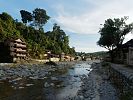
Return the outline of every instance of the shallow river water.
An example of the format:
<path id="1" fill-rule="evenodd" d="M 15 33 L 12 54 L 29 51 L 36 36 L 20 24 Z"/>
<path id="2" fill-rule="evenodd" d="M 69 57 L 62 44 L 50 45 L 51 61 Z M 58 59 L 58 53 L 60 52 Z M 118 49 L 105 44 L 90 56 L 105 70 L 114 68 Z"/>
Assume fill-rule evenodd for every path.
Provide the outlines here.
<path id="1" fill-rule="evenodd" d="M 63 99 L 74 97 L 79 89 L 80 89 L 81 83 L 82 83 L 81 78 L 89 74 L 89 73 L 92 69 L 91 70 L 91 65 L 87 63 L 80 63 L 82 64 L 77 64 L 75 65 L 71 68 L 67 70 L 67 72 L 61 75 L 59 74 L 53 75 L 43 80 L 24 79 L 18 80 L 20 81 L 10 83 L 9 81 L 0 82 L 0 100 L 65 100 Z"/>

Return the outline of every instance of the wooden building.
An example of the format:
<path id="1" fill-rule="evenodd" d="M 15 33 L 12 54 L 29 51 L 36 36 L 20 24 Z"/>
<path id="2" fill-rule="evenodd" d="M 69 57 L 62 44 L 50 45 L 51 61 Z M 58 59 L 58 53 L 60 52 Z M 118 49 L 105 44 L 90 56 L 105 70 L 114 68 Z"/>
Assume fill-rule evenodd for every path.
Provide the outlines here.
<path id="1" fill-rule="evenodd" d="M 112 50 L 113 55 L 113 59 L 115 63 L 121 63 L 129 65 L 133 65 L 133 39 L 131 39 L 131 40 L 122 45 L 120 48 L 115 48 L 117 49 Z"/>
<path id="2" fill-rule="evenodd" d="M 59 55 L 55 54 L 52 54 L 51 51 L 47 51 L 44 55 L 44 59 L 50 61 L 56 62 L 60 61 L 60 59 Z"/>
<path id="3" fill-rule="evenodd" d="M 8 39 L 4 41 L 5 42 L 0 43 L 0 62 L 7 63 L 18 62 L 22 60 L 25 60 L 27 55 L 26 48 L 27 50 L 26 44 L 23 40 L 19 39 Z"/>

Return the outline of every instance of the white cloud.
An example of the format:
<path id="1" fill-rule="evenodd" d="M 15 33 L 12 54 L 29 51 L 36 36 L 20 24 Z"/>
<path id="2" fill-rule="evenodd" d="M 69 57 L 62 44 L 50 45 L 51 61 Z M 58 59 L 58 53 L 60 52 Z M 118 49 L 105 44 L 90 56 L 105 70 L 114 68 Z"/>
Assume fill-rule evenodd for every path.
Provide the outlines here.
<path id="1" fill-rule="evenodd" d="M 64 29 L 65 30 L 71 32 L 82 34 L 96 34 L 99 30 L 100 24 L 103 23 L 104 23 L 105 19 L 110 18 L 118 17 L 129 16 L 129 22 L 133 21 L 133 6 L 132 8 L 133 1 L 131 0 L 102 0 L 104 1 L 98 0 L 82 0 L 87 2 L 84 3 L 88 3 L 88 8 L 86 11 L 82 11 L 85 13 L 80 13 L 75 15 L 72 14 L 72 12 L 67 12 L 67 11 L 64 7 L 63 9 L 63 5 L 58 7 L 61 9 L 58 9 L 58 15 L 55 19 Z M 89 5 L 93 5 L 95 7 L 90 8 L 89 7 Z M 92 10 L 89 10 L 89 13 L 88 10 L 89 9 L 90 9 Z M 78 13 L 78 11 L 76 12 Z M 76 5 L 75 6 L 76 8 Z"/>
<path id="2" fill-rule="evenodd" d="M 84 43 L 83 41 L 77 41 L 73 43 L 74 46 L 76 46 L 75 50 L 79 52 L 86 52 L 87 54 L 88 52 L 107 51 L 105 48 L 100 47 L 100 46 L 96 45 L 96 43 L 90 43 L 88 42 L 88 43 Z M 87 42 L 87 41 L 86 42 Z"/>

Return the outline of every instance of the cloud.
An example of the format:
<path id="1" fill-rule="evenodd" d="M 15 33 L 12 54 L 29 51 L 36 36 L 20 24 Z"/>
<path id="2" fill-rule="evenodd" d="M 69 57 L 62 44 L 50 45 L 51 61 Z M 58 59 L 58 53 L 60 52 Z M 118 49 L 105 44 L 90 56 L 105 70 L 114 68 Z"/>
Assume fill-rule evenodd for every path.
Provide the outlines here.
<path id="1" fill-rule="evenodd" d="M 95 44 L 97 43 L 91 43 L 88 41 L 89 42 L 85 41 L 87 42 L 81 41 L 77 41 L 73 43 L 72 43 L 76 48 L 75 49 L 76 51 L 81 52 L 87 52 L 85 53 L 92 52 L 96 52 L 100 50 L 101 51 L 108 51 L 106 49 L 101 47 L 97 45 Z"/>
<path id="2" fill-rule="evenodd" d="M 104 23 L 105 19 L 109 18 L 113 18 L 117 17 L 118 18 L 126 16 L 129 16 L 129 22 L 133 21 L 133 15 L 132 10 L 133 12 L 133 6 L 132 8 L 133 1 L 131 0 L 125 1 L 127 0 L 102 0 L 104 1 L 98 0 L 84 0 L 80 2 L 83 2 L 88 4 L 88 9 L 84 9 L 83 12 L 83 13 L 76 11 L 74 11 L 78 13 L 74 15 L 70 10 L 68 12 L 67 9 L 65 6 L 65 4 L 63 5 L 60 4 L 59 9 L 57 9 L 58 15 L 54 19 L 57 23 L 63 27 L 63 29 L 69 32 L 77 33 L 82 34 L 94 34 L 98 33 L 100 26 L 100 24 Z M 80 7 L 81 8 L 85 6 L 83 6 L 77 5 L 73 5 L 76 7 Z M 89 7 L 90 5 L 91 7 L 91 8 Z"/>

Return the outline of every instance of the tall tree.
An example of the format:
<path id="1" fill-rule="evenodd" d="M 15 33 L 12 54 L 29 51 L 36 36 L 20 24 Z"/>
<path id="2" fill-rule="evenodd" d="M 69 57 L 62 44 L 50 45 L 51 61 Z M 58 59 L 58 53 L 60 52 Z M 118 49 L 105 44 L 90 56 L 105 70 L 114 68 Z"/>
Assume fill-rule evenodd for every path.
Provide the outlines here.
<path id="1" fill-rule="evenodd" d="M 44 25 L 46 24 L 50 17 L 49 17 L 44 9 L 36 8 L 33 12 L 34 23 L 33 24 L 37 29 L 42 30 Z"/>
<path id="2" fill-rule="evenodd" d="M 56 24 L 54 24 L 52 34 L 53 32 L 53 40 L 58 43 L 62 51 L 63 52 L 67 54 L 69 53 L 69 39 L 65 32 L 60 28 L 61 27 Z"/>
<path id="3" fill-rule="evenodd" d="M 27 22 L 31 22 L 33 19 L 33 17 L 31 13 L 27 11 L 23 10 L 20 11 L 20 12 L 22 19 L 23 23 L 27 24 Z"/>
<path id="4" fill-rule="evenodd" d="M 122 45 L 124 38 L 125 40 L 125 35 L 127 35 L 133 28 L 133 24 L 132 24 L 127 25 L 126 23 L 126 19 L 127 21 L 128 17 L 123 17 L 125 18 L 119 18 L 109 19 L 105 20 L 105 22 L 103 26 L 100 30 L 99 32 L 101 36 L 98 42 L 97 43 L 98 45 L 107 49 L 110 51 L 117 47 L 118 48 Z"/>

